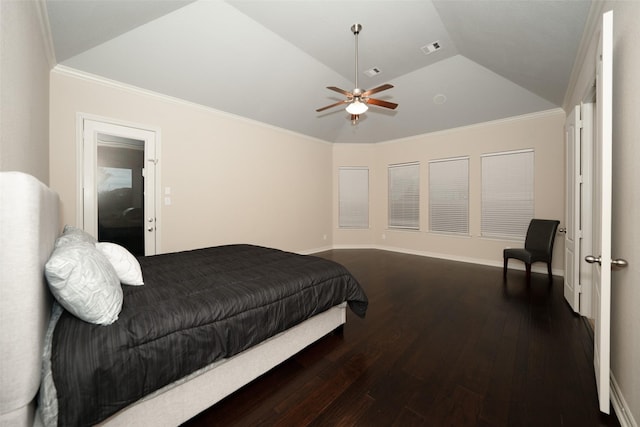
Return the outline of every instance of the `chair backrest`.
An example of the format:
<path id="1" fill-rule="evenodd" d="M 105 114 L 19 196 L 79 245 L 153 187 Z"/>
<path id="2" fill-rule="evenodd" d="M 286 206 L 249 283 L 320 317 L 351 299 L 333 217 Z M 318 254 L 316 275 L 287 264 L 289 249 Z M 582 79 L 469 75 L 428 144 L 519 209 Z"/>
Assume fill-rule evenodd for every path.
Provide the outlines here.
<path id="1" fill-rule="evenodd" d="M 525 242 L 525 249 L 532 251 L 540 251 L 544 252 L 550 256 L 552 255 L 554 242 L 557 229 L 559 225 L 559 221 L 555 220 L 537 219 L 532 219 L 529 225 Z"/>

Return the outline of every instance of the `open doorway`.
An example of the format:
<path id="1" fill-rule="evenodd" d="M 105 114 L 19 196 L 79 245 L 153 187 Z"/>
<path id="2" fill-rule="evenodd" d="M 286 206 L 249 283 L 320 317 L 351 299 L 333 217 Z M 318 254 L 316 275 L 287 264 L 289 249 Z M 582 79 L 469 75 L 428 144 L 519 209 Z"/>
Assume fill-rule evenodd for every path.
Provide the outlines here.
<path id="1" fill-rule="evenodd" d="M 82 210 L 83 228 L 100 241 L 116 243 L 126 248 L 135 256 L 152 255 L 157 252 L 156 239 L 158 224 L 156 204 L 156 131 L 95 120 L 82 117 L 82 145 L 83 155 Z"/>
<path id="2" fill-rule="evenodd" d="M 97 200 L 98 222 L 98 240 L 120 244 L 129 250 L 133 255 L 140 256 L 145 254 L 144 235 L 144 179 L 143 175 L 144 163 L 144 141 L 120 137 L 99 133 L 97 151 Z"/>

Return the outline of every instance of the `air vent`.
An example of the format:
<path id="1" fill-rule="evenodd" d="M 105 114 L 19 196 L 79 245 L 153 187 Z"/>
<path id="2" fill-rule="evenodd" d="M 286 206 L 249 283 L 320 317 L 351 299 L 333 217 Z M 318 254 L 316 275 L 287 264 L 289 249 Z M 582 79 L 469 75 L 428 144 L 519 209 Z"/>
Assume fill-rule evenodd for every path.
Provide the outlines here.
<path id="1" fill-rule="evenodd" d="M 382 71 L 378 68 L 376 66 L 365 71 L 363 73 L 369 77 L 373 77 L 379 74 Z"/>
<path id="2" fill-rule="evenodd" d="M 438 40 L 434 42 L 429 44 L 422 47 L 421 50 L 426 54 L 424 55 L 428 55 L 442 48 Z"/>

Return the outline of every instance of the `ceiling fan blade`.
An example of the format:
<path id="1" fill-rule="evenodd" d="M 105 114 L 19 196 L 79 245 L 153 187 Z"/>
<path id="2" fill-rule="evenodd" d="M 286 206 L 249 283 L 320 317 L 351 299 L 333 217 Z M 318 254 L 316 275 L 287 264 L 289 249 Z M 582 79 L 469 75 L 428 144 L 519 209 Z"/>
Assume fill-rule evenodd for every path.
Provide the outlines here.
<path id="1" fill-rule="evenodd" d="M 320 112 L 333 107 L 349 102 L 349 100 L 343 100 L 327 106 L 314 110 L 317 112 Z"/>
<path id="2" fill-rule="evenodd" d="M 391 109 L 395 109 L 398 105 L 398 104 L 373 98 L 368 98 L 366 101 L 367 103 L 387 108 Z"/>
<path id="3" fill-rule="evenodd" d="M 353 97 L 353 94 L 342 89 L 335 87 L 328 87 L 326 88 L 337 92 L 349 97 Z"/>
<path id="4" fill-rule="evenodd" d="M 394 87 L 393 85 L 389 84 L 385 84 L 369 90 L 368 90 L 363 93 L 362 94 L 363 97 L 366 97 L 372 94 L 386 90 Z"/>

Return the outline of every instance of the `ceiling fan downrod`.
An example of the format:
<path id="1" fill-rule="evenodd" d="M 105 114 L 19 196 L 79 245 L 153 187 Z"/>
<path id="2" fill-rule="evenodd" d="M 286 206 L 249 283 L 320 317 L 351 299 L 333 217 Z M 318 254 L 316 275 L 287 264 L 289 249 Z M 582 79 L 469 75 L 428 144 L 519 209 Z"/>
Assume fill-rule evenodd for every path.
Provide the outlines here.
<path id="1" fill-rule="evenodd" d="M 355 85 L 356 91 L 360 92 L 358 84 L 358 37 L 359 33 L 362 29 L 362 25 L 357 23 L 351 26 L 351 30 L 355 37 Z"/>

